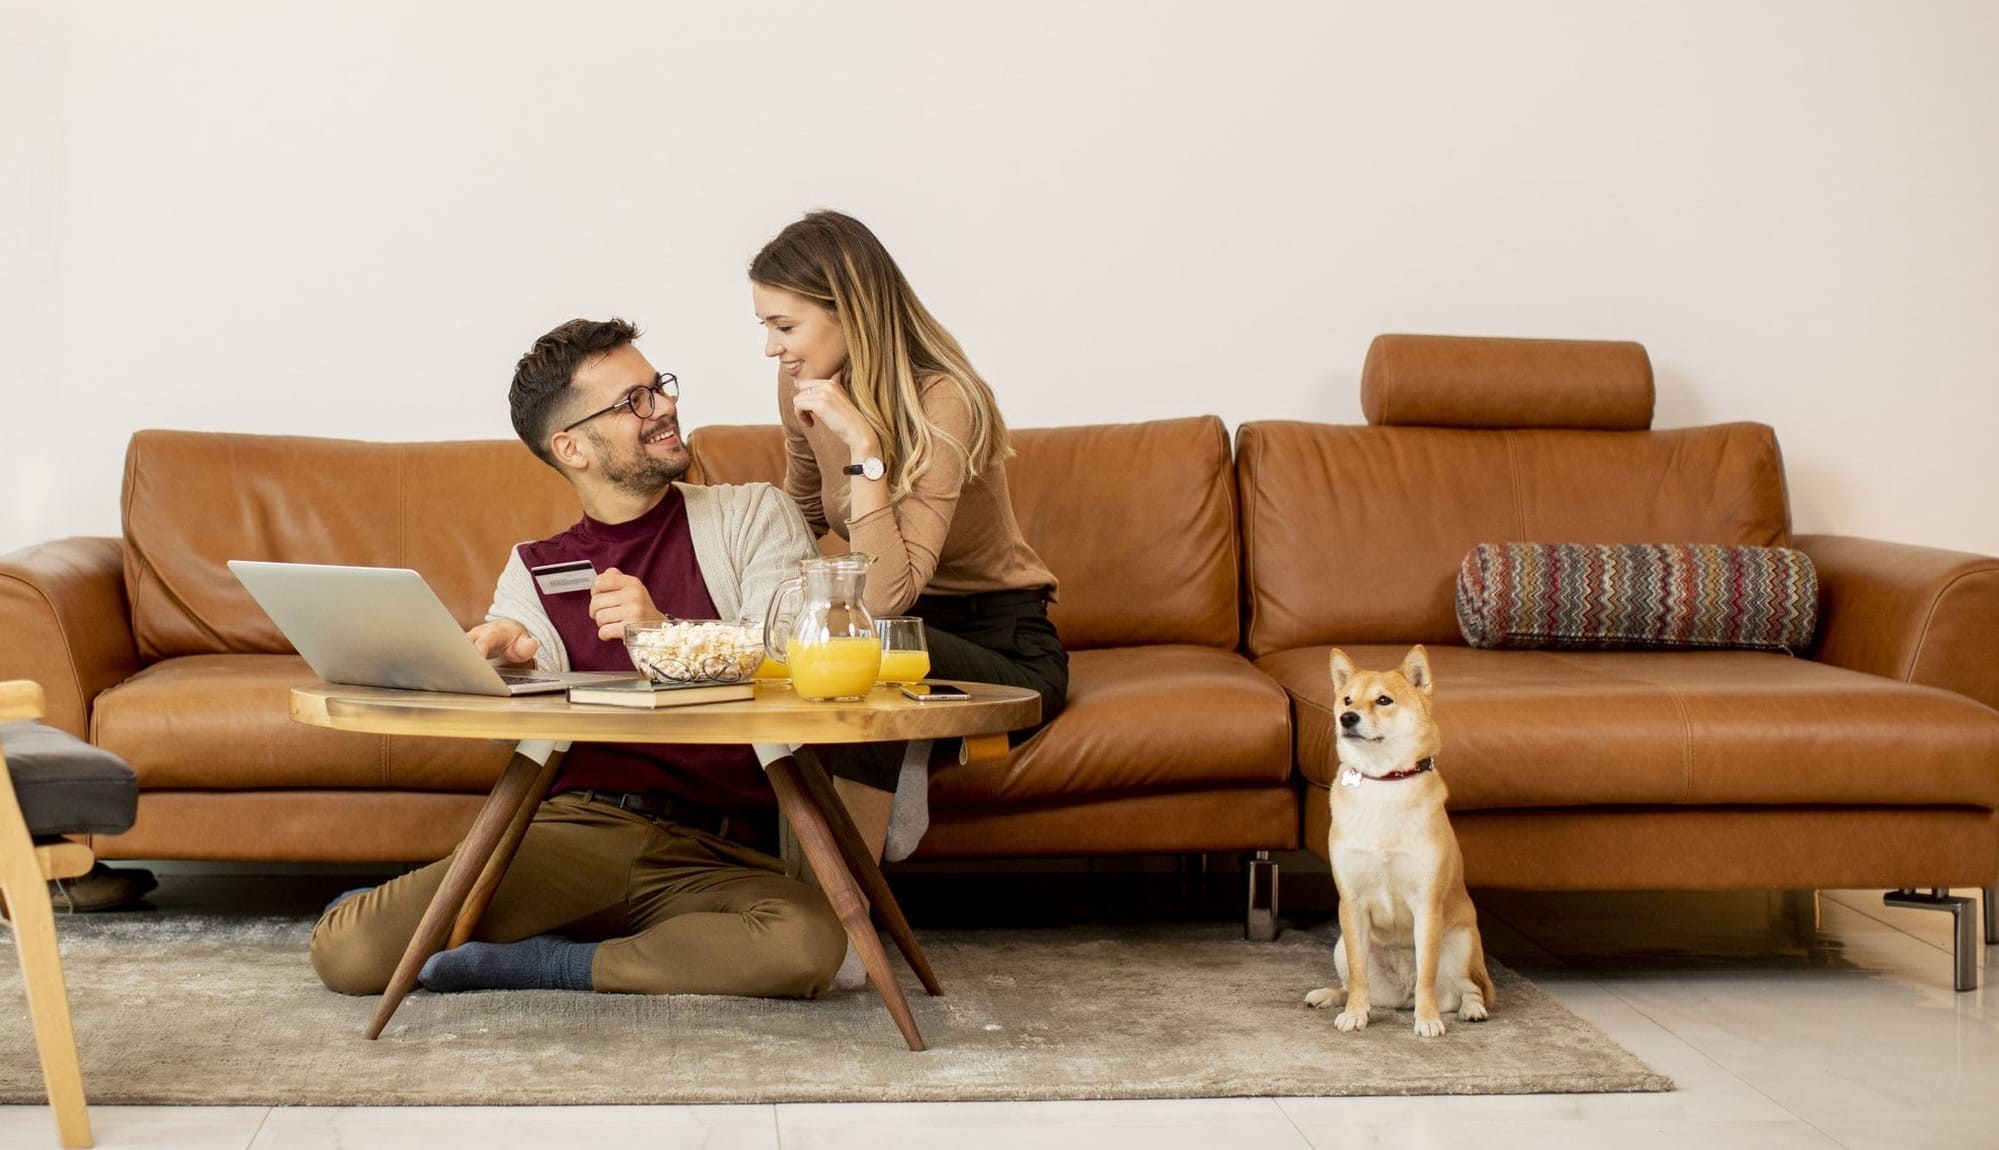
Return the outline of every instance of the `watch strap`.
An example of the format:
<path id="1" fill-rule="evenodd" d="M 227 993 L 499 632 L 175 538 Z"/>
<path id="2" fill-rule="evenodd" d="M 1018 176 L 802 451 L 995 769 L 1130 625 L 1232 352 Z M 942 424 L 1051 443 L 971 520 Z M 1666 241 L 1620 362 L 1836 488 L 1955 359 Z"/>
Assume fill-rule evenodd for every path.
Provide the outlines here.
<path id="1" fill-rule="evenodd" d="M 859 463 L 851 463 L 840 468 L 843 474 L 853 476 L 862 476 L 872 481 L 881 479 L 885 473 L 885 465 L 878 457 L 870 456 Z"/>

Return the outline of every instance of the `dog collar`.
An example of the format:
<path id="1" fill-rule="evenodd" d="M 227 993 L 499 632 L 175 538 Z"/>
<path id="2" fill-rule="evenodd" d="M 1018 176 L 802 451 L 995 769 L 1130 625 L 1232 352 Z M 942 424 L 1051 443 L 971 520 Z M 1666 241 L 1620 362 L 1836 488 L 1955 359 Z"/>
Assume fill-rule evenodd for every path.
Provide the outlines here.
<path id="1" fill-rule="evenodd" d="M 1343 767 L 1339 777 L 1340 786 L 1358 787 L 1362 780 L 1383 781 L 1394 781 L 1406 779 L 1434 770 L 1434 757 L 1427 757 L 1420 760 L 1411 768 L 1377 776 L 1367 776 L 1352 766 Z"/>

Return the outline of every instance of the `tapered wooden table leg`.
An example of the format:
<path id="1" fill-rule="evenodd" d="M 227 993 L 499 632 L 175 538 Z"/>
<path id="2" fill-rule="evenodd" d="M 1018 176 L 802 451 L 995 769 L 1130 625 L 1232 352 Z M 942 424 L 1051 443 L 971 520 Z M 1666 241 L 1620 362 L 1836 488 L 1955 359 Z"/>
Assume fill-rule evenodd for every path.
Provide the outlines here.
<path id="1" fill-rule="evenodd" d="M 446 944 L 446 949 L 457 947 L 470 939 L 499 885 L 508 871 L 528 828 L 558 773 L 563 751 L 552 751 L 550 762 L 544 763 L 535 784 L 523 799 L 506 831 L 467 897 Z"/>
<path id="2" fill-rule="evenodd" d="M 552 755 L 546 767 L 516 753 L 510 760 L 457 851 L 443 881 L 418 926 L 364 1034 L 368 1040 L 377 1038 L 405 997 L 416 987 L 420 968 L 429 957 L 445 947 L 470 894 L 530 796 L 546 792 L 560 758 Z"/>
<path id="3" fill-rule="evenodd" d="M 854 879 L 928 993 L 933 996 L 943 994 L 941 987 L 891 891 L 878 863 L 847 815 L 823 763 L 810 747 L 802 747 L 795 754 L 803 783 L 816 804 L 825 812 L 837 846 Z"/>
<path id="4" fill-rule="evenodd" d="M 832 824 L 839 821 L 852 827 L 837 799 L 825 806 L 816 800 L 802 777 L 801 767 L 792 756 L 770 763 L 765 769 L 805 856 L 818 877 L 824 894 L 843 924 L 880 996 L 912 1052 L 926 1050 L 910 1007 L 881 944 L 858 886 L 844 861 Z"/>

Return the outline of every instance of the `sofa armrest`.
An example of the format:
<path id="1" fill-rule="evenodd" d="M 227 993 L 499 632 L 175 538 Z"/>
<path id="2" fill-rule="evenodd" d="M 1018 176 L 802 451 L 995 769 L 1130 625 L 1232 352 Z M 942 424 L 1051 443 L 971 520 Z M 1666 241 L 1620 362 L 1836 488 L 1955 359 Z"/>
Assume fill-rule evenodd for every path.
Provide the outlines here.
<path id="1" fill-rule="evenodd" d="M 1808 555 L 1816 568 L 1821 590 L 1821 617 L 1813 660 L 1909 682 L 1948 688 L 1999 710 L 1999 559 L 1960 552 L 1834 535 L 1801 535 L 1793 544 Z"/>
<path id="2" fill-rule="evenodd" d="M 87 739 L 91 703 L 98 693 L 136 674 L 138 659 L 124 582 L 122 540 L 115 538 L 75 537 L 32 546 L 0 557 L 0 681 L 26 679 L 40 683 L 48 700 L 44 722 Z"/>

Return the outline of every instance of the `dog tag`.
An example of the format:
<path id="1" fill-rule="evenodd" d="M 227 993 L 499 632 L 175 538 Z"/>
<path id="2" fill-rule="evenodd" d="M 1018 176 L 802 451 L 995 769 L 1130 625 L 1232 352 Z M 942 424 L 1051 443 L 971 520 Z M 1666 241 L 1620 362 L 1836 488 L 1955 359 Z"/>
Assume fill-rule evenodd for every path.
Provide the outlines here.
<path id="1" fill-rule="evenodd" d="M 1337 778 L 1339 785 L 1349 787 L 1359 787 L 1363 777 L 1362 773 L 1352 766 L 1343 766 Z"/>
<path id="2" fill-rule="evenodd" d="M 533 567 L 531 571 L 542 594 L 557 594 L 589 590 L 593 584 L 596 576 L 593 564 L 587 559 Z"/>

